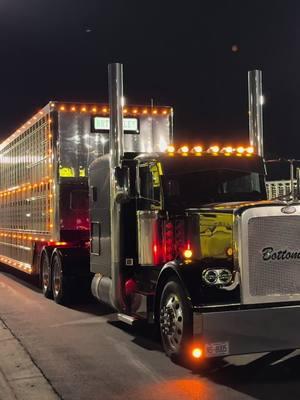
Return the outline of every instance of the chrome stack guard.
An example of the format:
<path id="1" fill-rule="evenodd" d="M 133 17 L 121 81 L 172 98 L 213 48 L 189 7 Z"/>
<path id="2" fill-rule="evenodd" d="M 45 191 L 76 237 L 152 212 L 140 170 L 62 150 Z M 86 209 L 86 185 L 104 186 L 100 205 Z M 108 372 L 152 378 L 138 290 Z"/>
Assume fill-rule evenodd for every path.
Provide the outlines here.
<path id="1" fill-rule="evenodd" d="M 211 311 L 202 313 L 198 312 L 193 312 L 193 325 L 194 341 L 200 343 L 203 348 L 205 357 L 213 357 L 274 351 L 279 350 L 300 348 L 300 305 L 293 306 L 281 306 L 265 308 L 240 309 L 223 311 Z"/>

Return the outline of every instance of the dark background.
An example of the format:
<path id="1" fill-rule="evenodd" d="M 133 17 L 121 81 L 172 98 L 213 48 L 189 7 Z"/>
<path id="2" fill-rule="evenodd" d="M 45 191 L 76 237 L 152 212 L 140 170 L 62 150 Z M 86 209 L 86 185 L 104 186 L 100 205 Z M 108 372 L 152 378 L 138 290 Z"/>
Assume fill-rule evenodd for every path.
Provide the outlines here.
<path id="1" fill-rule="evenodd" d="M 175 140 L 179 143 L 194 142 L 212 144 L 219 140 L 223 143 L 246 143 L 248 138 L 247 101 L 247 71 L 255 68 L 263 70 L 263 86 L 266 101 L 264 111 L 265 149 L 267 157 L 289 157 L 300 158 L 299 138 L 300 108 L 299 94 L 300 46 L 299 1 L 285 0 L 278 1 L 256 0 L 188 0 L 184 1 L 76 0 L 0 0 L 0 71 L 1 89 L 0 135 L 3 139 L 50 100 L 107 101 L 107 63 L 116 61 L 124 63 L 125 96 L 128 103 L 150 103 L 152 97 L 158 105 L 173 105 L 175 110 Z"/>

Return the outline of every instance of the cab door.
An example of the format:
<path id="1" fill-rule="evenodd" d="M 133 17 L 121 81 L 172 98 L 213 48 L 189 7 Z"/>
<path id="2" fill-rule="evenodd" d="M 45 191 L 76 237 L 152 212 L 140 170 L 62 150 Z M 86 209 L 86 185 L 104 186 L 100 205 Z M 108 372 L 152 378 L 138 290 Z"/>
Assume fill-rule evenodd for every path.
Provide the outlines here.
<path id="1" fill-rule="evenodd" d="M 162 173 L 160 164 L 154 160 L 150 162 L 142 163 L 138 166 L 137 181 L 138 194 L 137 207 L 138 242 L 138 261 L 140 265 L 149 265 L 153 266 L 159 264 L 160 244 L 160 223 L 159 219 L 161 212 L 163 209 L 163 201 L 161 181 L 161 177 Z"/>

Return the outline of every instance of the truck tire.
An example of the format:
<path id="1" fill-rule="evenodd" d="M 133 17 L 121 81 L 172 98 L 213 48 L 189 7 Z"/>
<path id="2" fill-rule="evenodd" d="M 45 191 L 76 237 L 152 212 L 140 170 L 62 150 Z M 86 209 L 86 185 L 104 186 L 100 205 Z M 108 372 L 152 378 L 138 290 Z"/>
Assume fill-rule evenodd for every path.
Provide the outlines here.
<path id="1" fill-rule="evenodd" d="M 47 298 L 51 298 L 53 297 L 52 292 L 51 275 L 51 271 L 49 258 L 46 252 L 43 252 L 41 258 L 40 268 L 41 284 L 43 295 Z"/>
<path id="2" fill-rule="evenodd" d="M 61 258 L 58 254 L 54 254 L 51 264 L 51 274 L 53 298 L 55 302 L 62 305 L 66 305 L 70 303 L 70 291 L 67 280 L 63 273 L 62 262 Z"/>
<path id="3" fill-rule="evenodd" d="M 169 357 L 179 359 L 184 358 L 187 345 L 191 337 L 192 327 L 192 313 L 183 289 L 178 279 L 172 276 L 172 280 L 167 281 L 162 291 L 160 299 L 159 316 L 159 324 L 162 343 L 165 352 Z"/>

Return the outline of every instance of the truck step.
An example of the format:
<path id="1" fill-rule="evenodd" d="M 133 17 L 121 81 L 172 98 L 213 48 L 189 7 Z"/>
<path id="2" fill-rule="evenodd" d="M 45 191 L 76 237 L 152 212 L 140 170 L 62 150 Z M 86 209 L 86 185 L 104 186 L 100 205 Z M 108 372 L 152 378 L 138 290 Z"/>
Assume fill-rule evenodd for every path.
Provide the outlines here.
<path id="1" fill-rule="evenodd" d="M 127 324 L 132 326 L 139 322 L 140 320 L 137 318 L 126 314 L 118 313 L 117 316 L 118 320 L 123 322 Z"/>

